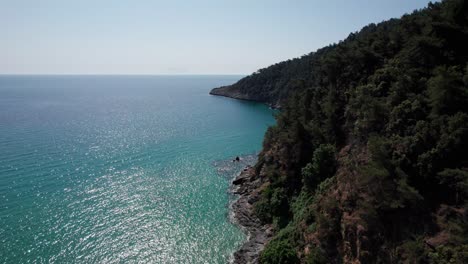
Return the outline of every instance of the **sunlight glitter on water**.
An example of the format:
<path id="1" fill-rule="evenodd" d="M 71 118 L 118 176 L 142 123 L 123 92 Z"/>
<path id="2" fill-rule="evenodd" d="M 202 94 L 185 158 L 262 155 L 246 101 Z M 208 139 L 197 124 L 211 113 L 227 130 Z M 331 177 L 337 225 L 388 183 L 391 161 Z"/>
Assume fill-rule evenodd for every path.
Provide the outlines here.
<path id="1" fill-rule="evenodd" d="M 0 262 L 13 263 L 37 262 L 78 263 L 100 262 L 211 263 L 225 263 L 233 252 L 245 238 L 244 234 L 228 220 L 228 191 L 231 170 L 219 171 L 219 164 L 243 153 L 254 153 L 260 149 L 264 131 L 273 121 L 271 111 L 261 105 L 208 96 L 209 88 L 236 81 L 234 77 L 111 77 L 79 77 L 0 77 L 0 200 Z M 177 105 L 169 98 L 178 98 Z"/>

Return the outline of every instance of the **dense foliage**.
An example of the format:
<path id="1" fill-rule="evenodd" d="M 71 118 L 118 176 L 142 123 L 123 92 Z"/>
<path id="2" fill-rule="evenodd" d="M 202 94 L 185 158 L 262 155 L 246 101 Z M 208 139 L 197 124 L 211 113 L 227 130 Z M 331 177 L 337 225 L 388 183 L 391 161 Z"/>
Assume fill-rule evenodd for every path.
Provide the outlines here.
<path id="1" fill-rule="evenodd" d="M 343 41 L 297 59 L 273 65 L 243 79 L 231 88 L 249 94 L 260 94 L 263 101 L 271 103 L 281 102 L 282 110 L 277 117 L 277 124 L 267 131 L 262 152 L 256 165 L 256 174 L 264 179 L 260 199 L 255 204 L 256 212 L 262 221 L 273 224 L 278 232 L 261 255 L 262 263 L 468 263 L 468 213 L 467 208 L 468 186 L 468 38 L 468 0 L 448 0 L 441 3 L 430 3 L 428 7 L 397 19 L 367 26 Z"/>

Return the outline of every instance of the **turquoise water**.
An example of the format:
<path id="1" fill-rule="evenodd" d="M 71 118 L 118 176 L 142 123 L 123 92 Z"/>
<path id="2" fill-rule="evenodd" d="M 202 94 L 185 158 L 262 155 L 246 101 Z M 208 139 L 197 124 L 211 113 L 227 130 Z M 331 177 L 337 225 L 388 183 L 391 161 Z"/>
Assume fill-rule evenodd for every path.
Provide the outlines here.
<path id="1" fill-rule="evenodd" d="M 235 82 L 241 76 L 0 76 L 0 263 L 117 263 L 147 262 L 158 263 L 225 263 L 245 238 L 244 234 L 228 221 L 229 179 L 219 174 L 215 164 L 242 154 L 251 154 L 260 150 L 263 135 L 267 127 L 274 122 L 271 111 L 263 105 L 208 95 L 210 88 Z"/>

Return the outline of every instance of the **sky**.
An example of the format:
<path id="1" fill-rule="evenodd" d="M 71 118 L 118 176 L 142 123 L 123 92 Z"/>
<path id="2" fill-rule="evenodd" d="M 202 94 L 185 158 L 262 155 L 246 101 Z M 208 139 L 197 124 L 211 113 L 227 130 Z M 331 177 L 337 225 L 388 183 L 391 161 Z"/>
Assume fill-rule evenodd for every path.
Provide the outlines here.
<path id="1" fill-rule="evenodd" d="M 375 23 L 405 14 L 426 6 L 429 0 L 290 0 L 286 1 L 272 0 L 169 0 L 165 1 L 149 0 L 0 0 L 0 74 L 249 74 L 274 63 L 304 55 L 324 46 L 340 41 L 369 23 Z"/>

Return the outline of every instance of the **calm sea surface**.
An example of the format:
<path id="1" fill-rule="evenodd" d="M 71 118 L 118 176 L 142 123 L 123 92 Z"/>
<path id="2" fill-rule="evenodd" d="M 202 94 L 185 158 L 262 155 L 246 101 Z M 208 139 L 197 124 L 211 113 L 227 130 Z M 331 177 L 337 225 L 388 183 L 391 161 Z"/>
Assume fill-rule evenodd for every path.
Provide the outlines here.
<path id="1" fill-rule="evenodd" d="M 148 263 L 225 263 L 245 238 L 244 234 L 228 221 L 229 196 L 227 192 L 230 178 L 219 174 L 215 164 L 229 164 L 228 160 L 238 155 L 251 154 L 259 151 L 266 128 L 274 122 L 271 110 L 262 105 L 208 95 L 211 88 L 236 82 L 241 76 L 0 76 L 0 263 Z"/>

